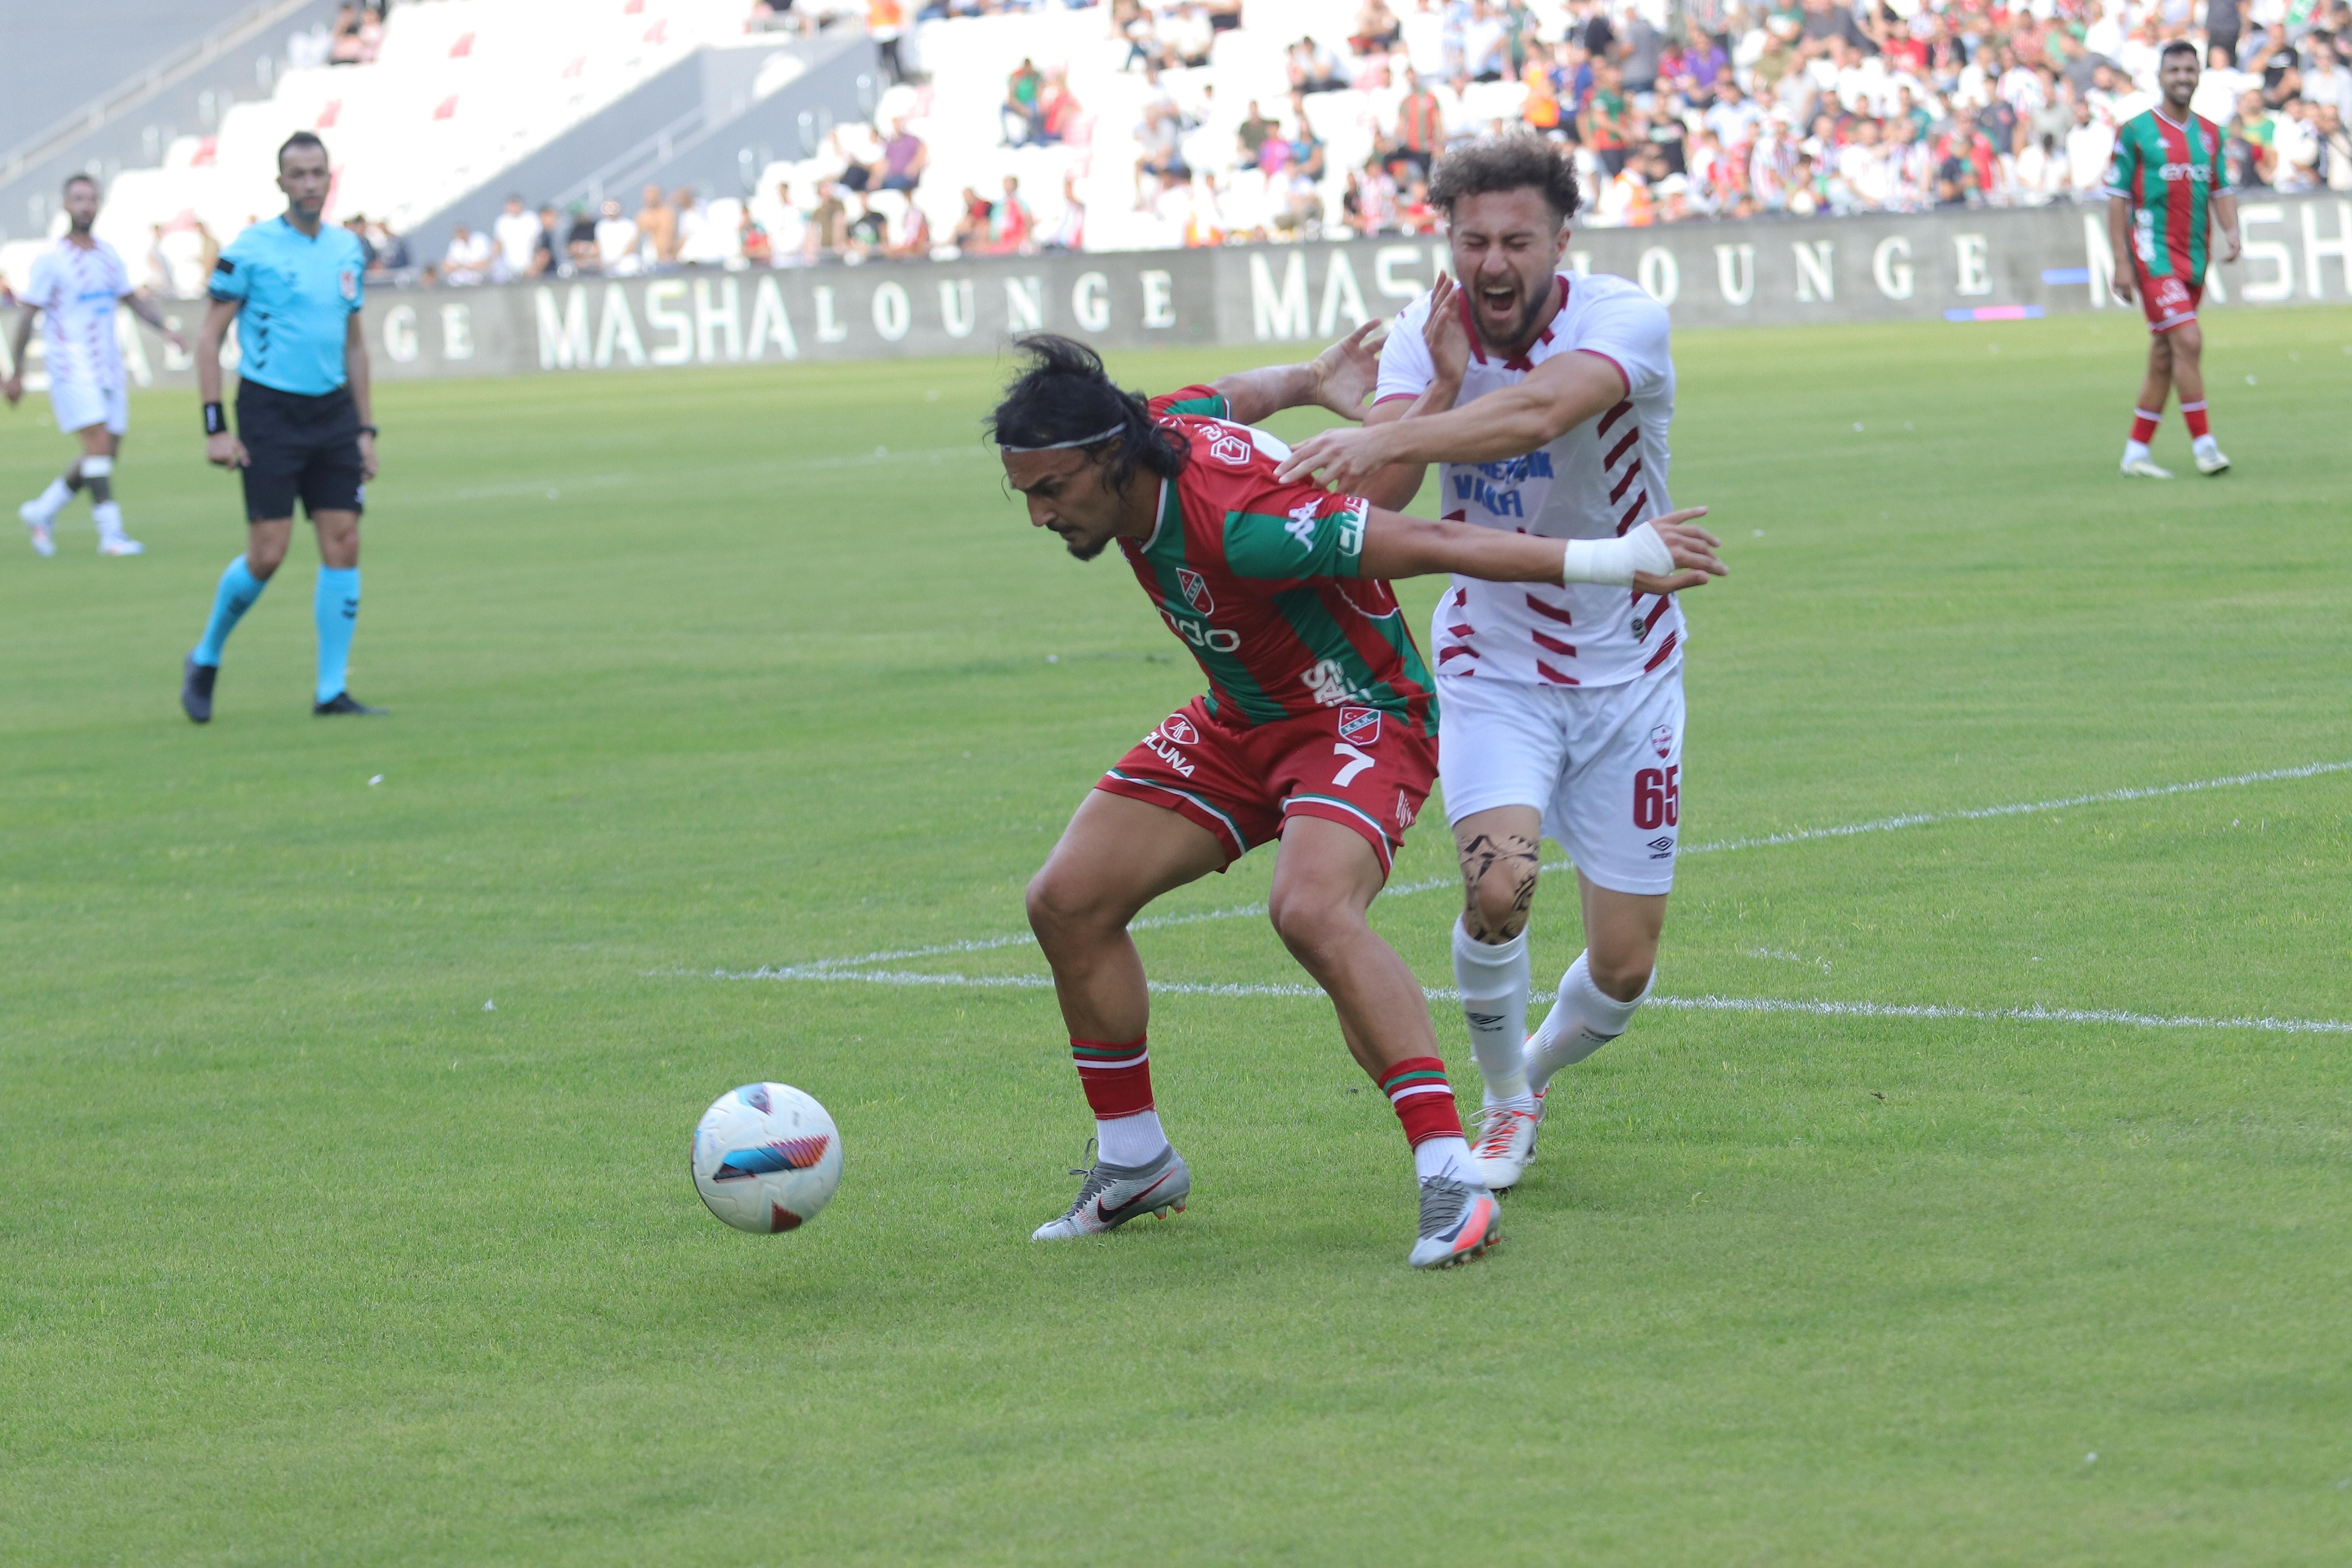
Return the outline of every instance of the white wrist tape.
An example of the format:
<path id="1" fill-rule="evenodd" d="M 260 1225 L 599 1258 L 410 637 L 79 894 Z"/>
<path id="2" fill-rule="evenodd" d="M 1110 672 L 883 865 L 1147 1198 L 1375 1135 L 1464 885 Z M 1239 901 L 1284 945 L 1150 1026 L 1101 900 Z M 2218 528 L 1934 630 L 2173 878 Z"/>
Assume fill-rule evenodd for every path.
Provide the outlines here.
<path id="1" fill-rule="evenodd" d="M 1675 570 L 1672 552 L 1652 525 L 1645 521 L 1621 538 L 1609 539 L 1571 539 L 1565 542 L 1562 583 L 1586 582 L 1614 586 L 1630 586 L 1637 573 L 1664 575 Z"/>

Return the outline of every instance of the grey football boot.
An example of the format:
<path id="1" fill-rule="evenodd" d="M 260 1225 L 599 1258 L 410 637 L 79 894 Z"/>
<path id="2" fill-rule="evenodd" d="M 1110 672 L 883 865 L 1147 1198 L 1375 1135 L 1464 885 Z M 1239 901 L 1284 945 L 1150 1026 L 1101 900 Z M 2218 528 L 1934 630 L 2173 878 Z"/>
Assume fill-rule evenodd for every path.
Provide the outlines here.
<path id="1" fill-rule="evenodd" d="M 1445 1176 L 1433 1176 L 1420 1184 L 1421 1203 L 1419 1237 L 1408 1258 L 1415 1269 L 1444 1268 L 1475 1260 L 1499 1240 L 1500 1205 L 1485 1186 Z"/>
<path id="2" fill-rule="evenodd" d="M 1141 1166 L 1121 1166 L 1097 1161 L 1087 1170 L 1071 1172 L 1085 1177 L 1076 1199 L 1066 1214 L 1038 1228 L 1032 1240 L 1068 1239 L 1106 1233 L 1148 1212 L 1161 1217 L 1185 1209 L 1190 1190 L 1190 1174 L 1185 1163 L 1171 1145 L 1152 1161 Z"/>

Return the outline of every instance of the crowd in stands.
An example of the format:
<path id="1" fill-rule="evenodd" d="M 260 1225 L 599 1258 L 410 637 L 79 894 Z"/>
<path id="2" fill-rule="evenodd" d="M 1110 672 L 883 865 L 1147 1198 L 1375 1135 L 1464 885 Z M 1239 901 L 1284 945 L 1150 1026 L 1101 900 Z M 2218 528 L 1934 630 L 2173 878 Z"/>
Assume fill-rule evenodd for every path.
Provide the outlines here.
<path id="1" fill-rule="evenodd" d="M 1123 83 L 1118 134 L 1105 134 L 1074 93 L 1070 61 L 1024 57 L 1004 78 L 993 154 L 953 160 L 950 200 L 918 124 L 939 135 L 929 86 L 955 57 L 933 41 L 908 81 L 896 54 L 910 0 L 859 0 L 893 80 L 870 122 L 833 127 L 819 152 L 746 199 L 646 185 L 638 202 L 531 207 L 516 195 L 486 231 L 459 226 L 441 255 L 419 256 L 382 225 L 353 215 L 374 280 L 464 285 L 550 277 L 625 277 L 689 267 L 781 267 L 1085 249 L 1088 193 L 1117 206 L 1132 145 L 1133 209 L 1114 244 L 1192 245 L 1435 231 L 1427 183 L 1433 162 L 1463 141 L 1507 132 L 1544 136 L 1574 147 L 1586 191 L 1582 225 L 1633 225 L 1714 218 L 2103 201 L 2116 128 L 2153 103 L 2159 50 L 2179 37 L 2197 43 L 2207 62 L 2193 110 L 2223 128 L 2230 181 L 2242 189 L 2352 191 L 2352 0 L 1333 0 L 1331 37 L 1265 37 L 1243 71 L 1218 39 L 1242 25 L 1245 0 L 1111 0 L 1068 47 L 1100 37 L 1089 96 Z M 324 45 L 333 59 L 358 58 L 383 11 L 354 0 Z M 941 0 L 917 19 L 1058 7 L 1063 0 Z M 767 0 L 763 15 L 806 19 L 810 0 Z M 1264 88 L 1235 114 L 1219 85 Z M 1017 162 L 1045 192 L 1044 216 L 1022 186 Z"/>

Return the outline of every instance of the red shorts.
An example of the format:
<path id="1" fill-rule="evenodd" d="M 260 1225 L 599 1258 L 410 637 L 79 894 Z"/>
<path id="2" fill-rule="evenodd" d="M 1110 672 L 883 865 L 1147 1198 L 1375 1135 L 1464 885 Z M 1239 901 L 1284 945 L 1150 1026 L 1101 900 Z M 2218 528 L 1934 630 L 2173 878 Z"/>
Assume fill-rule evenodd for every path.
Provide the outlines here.
<path id="1" fill-rule="evenodd" d="M 1169 809 L 1213 833 L 1225 849 L 1227 864 L 1257 844 L 1276 841 L 1290 816 L 1313 816 L 1342 823 L 1370 842 L 1385 873 L 1437 776 L 1437 744 L 1390 712 L 1350 705 L 1241 730 L 1212 720 L 1198 696 L 1152 731 L 1098 782 L 1097 789 Z"/>
<path id="2" fill-rule="evenodd" d="M 2191 283 L 2177 275 L 2151 276 L 2134 263 L 2141 302 L 2152 334 L 2160 334 L 2196 319 L 2196 310 L 2201 299 L 2202 283 Z"/>

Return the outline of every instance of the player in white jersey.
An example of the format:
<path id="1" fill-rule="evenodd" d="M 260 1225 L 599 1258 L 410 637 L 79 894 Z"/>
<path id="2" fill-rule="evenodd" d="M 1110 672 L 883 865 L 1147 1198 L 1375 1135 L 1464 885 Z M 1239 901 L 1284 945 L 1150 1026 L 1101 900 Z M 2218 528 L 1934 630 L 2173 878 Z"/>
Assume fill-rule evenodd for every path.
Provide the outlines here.
<path id="1" fill-rule="evenodd" d="M 1550 1076 L 1619 1035 L 1649 993 L 1675 860 L 1684 735 L 1684 618 L 1672 595 L 1590 585 L 1534 589 L 1456 579 L 1440 601 L 1431 632 L 1440 709 L 1441 780 L 1465 878 L 1465 908 L 1453 936 L 1454 968 L 1486 1094 L 1476 1154 L 1491 1189 L 1515 1186 L 1531 1155 Z M 1431 198 L 1447 214 L 1454 273 L 1401 314 L 1383 349 L 1376 404 L 1360 428 L 1325 432 L 1297 447 L 1284 476 L 1318 472 L 1335 487 L 1391 507 L 1410 500 L 1431 461 L 1441 463 L 1442 510 L 1446 518 L 1574 540 L 1615 538 L 1643 521 L 1698 517 L 1668 510 L 1668 436 L 1675 390 L 1667 313 L 1631 281 L 1559 271 L 1579 193 L 1565 151 L 1531 137 L 1481 142 L 1439 162 Z M 1578 868 L 1586 946 L 1561 980 L 1558 1000 L 1531 1038 L 1525 1030 L 1530 975 L 1526 930 L 1545 835 L 1562 842 Z"/>
<path id="2" fill-rule="evenodd" d="M 18 508 L 37 555 L 54 556 L 53 521 L 78 490 L 89 489 L 101 555 L 139 555 L 143 547 L 127 537 L 111 490 L 111 470 L 127 426 L 127 380 L 116 331 L 116 307 L 121 301 L 184 351 L 186 341 L 166 326 L 157 308 L 133 287 L 119 253 L 90 232 L 101 200 L 95 180 L 77 174 L 67 181 L 62 200 L 70 225 L 67 234 L 37 257 L 10 346 L 9 372 L 0 383 L 0 393 L 12 407 L 22 399 L 24 358 L 36 316 L 42 321 L 50 402 L 60 431 L 79 437 L 82 453 L 39 497 Z"/>

